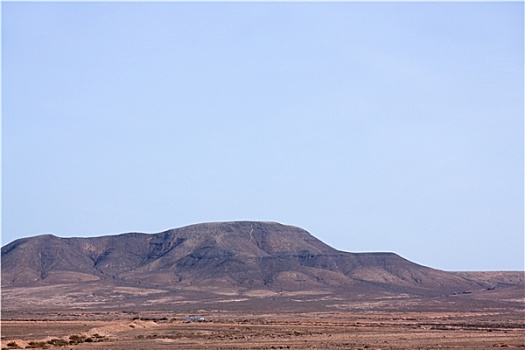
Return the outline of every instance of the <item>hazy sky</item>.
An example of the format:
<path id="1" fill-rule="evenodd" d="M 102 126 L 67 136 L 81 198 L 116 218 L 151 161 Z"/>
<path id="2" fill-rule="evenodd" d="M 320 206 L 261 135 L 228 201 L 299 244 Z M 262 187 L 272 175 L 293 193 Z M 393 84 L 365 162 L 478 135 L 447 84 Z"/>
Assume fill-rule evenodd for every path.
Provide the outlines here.
<path id="1" fill-rule="evenodd" d="M 16 3 L 2 2 L 2 223 L 3 245 L 21 237 L 50 233 L 60 236 L 96 236 L 134 231 L 151 233 L 201 222 L 243 220 L 275 221 L 301 227 L 337 249 L 348 251 L 392 251 L 423 265 L 449 270 L 522 270 L 524 266 L 524 3 Z"/>

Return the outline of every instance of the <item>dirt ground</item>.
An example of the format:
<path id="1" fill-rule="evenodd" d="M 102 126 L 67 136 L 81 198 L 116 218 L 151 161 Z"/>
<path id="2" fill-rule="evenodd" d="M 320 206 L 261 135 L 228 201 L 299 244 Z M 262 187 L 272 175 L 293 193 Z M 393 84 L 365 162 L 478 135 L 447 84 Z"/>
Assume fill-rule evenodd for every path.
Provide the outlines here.
<path id="1" fill-rule="evenodd" d="M 464 349 L 525 348 L 525 322 L 523 312 L 514 310 L 507 312 L 397 312 L 381 313 L 376 311 L 364 312 L 332 312 L 245 314 L 214 312 L 196 316 L 203 317 L 205 321 L 188 320 L 188 315 L 164 313 L 159 312 L 139 315 L 115 315 L 83 314 L 55 316 L 46 320 L 2 320 L 2 348 L 9 349 L 18 347 L 53 348 L 86 349 L 139 350 L 148 349 L 388 349 Z"/>

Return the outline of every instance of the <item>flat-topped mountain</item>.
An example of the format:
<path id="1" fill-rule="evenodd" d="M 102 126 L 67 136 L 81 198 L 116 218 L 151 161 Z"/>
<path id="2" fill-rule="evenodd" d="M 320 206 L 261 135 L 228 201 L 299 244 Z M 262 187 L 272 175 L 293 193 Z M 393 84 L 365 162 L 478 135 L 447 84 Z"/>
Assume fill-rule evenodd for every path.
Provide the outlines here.
<path id="1" fill-rule="evenodd" d="M 222 287 L 279 291 L 318 289 L 342 289 L 371 290 L 426 295 L 438 295 L 476 290 L 483 290 L 523 284 L 523 274 L 517 273 L 502 274 L 495 278 L 473 274 L 447 272 L 433 269 L 413 263 L 393 253 L 350 253 L 337 250 L 325 244 L 301 228 L 276 223 L 243 221 L 198 224 L 154 234 L 132 233 L 108 236 L 84 238 L 61 238 L 51 235 L 44 235 L 16 240 L 2 248 L 2 287 L 44 286 L 95 281 L 106 282 L 116 285 L 151 286 L 169 288 L 199 287 L 204 289 Z"/>

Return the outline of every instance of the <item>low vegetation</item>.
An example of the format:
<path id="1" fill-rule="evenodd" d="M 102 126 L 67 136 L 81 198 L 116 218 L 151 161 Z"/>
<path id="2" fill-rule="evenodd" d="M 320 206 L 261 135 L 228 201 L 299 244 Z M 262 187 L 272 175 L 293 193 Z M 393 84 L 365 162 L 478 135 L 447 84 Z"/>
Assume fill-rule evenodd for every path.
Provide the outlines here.
<path id="1" fill-rule="evenodd" d="M 14 341 L 12 341 L 7 344 L 7 349 L 21 349 L 21 347 Z"/>

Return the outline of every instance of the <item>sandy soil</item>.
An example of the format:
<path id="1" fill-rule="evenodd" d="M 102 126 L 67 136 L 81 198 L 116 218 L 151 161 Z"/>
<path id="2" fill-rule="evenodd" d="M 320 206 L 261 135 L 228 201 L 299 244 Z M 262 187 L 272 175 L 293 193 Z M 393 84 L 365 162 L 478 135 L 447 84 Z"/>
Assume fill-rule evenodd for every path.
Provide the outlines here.
<path id="1" fill-rule="evenodd" d="M 205 322 L 187 322 L 187 315 L 163 313 L 142 314 L 141 318 L 150 320 L 127 319 L 107 320 L 89 320 L 99 318 L 96 314 L 75 315 L 76 320 L 63 320 L 55 319 L 35 321 L 15 321 L 3 320 L 2 325 L 2 348 L 14 348 L 14 343 L 21 347 L 29 346 L 54 348 L 51 344 L 59 339 L 65 342 L 80 340 L 79 344 L 67 344 L 66 349 L 110 349 L 114 350 L 165 349 L 365 349 L 492 349 L 500 347 L 515 348 L 525 348 L 525 321 L 521 310 L 505 312 L 399 312 L 395 313 L 363 312 L 358 313 L 336 312 L 285 314 L 254 314 L 246 315 L 233 313 L 227 314 L 217 312 L 203 315 Z"/>
<path id="2" fill-rule="evenodd" d="M 126 288 L 106 289 L 84 284 L 73 290 L 67 286 L 51 286 L 33 289 L 11 288 L 2 291 L 2 348 L 47 348 L 81 350 L 210 349 L 380 349 L 384 350 L 449 349 L 486 350 L 500 347 L 525 349 L 525 305 L 524 290 L 518 287 L 429 297 L 392 293 L 385 293 L 374 295 L 320 291 L 277 293 L 261 290 L 235 292 L 228 290 L 179 290 L 169 291 Z M 204 322 L 187 321 L 187 316 L 203 316 Z"/>

